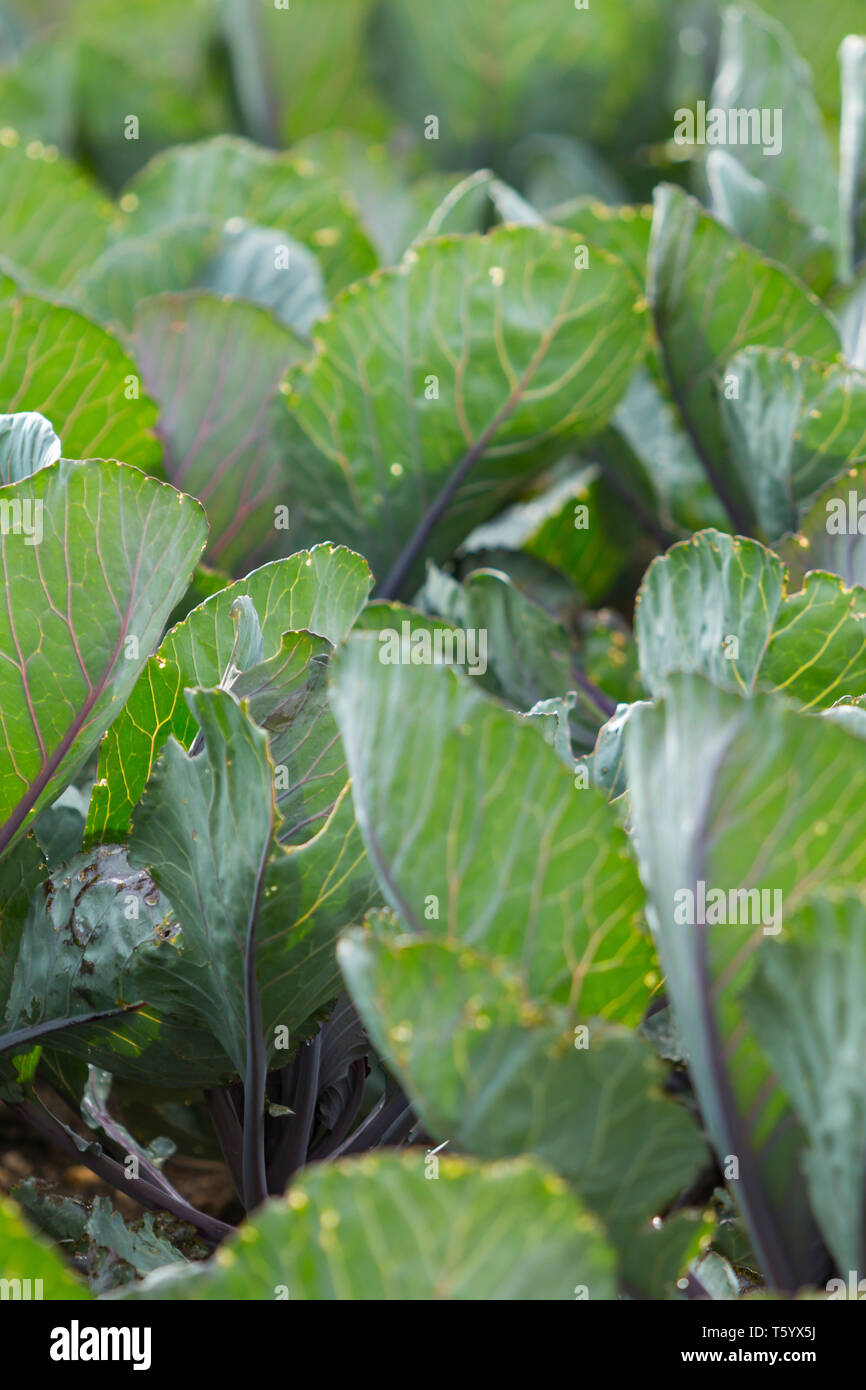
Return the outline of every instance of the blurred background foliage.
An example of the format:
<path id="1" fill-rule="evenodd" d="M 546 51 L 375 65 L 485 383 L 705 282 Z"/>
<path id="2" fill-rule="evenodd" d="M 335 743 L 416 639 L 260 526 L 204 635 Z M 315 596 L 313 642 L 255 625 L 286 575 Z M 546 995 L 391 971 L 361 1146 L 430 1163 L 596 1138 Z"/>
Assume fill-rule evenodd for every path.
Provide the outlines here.
<path id="1" fill-rule="evenodd" d="M 2 0 L 0 7 L 0 121 L 65 152 L 116 190 L 161 148 L 226 132 L 242 133 L 274 147 L 289 147 L 321 132 L 344 131 L 378 150 L 383 184 L 390 161 L 381 158 L 383 144 L 405 171 L 417 175 L 490 166 L 542 207 L 587 193 L 611 201 L 644 199 L 661 177 L 688 181 L 670 143 L 673 110 L 706 94 L 716 63 L 722 0 L 635 0 L 615 5 L 593 0 L 582 10 L 567 0 L 244 0 Z M 799 49 L 812 64 L 818 98 L 831 124 L 839 118 L 838 46 L 843 36 L 862 27 L 863 0 L 837 0 L 830 8 L 807 0 L 763 0 L 761 9 L 784 22 Z M 129 114 L 139 117 L 140 139 L 125 139 L 124 122 Z M 439 117 L 439 140 L 424 139 L 425 119 Z"/>

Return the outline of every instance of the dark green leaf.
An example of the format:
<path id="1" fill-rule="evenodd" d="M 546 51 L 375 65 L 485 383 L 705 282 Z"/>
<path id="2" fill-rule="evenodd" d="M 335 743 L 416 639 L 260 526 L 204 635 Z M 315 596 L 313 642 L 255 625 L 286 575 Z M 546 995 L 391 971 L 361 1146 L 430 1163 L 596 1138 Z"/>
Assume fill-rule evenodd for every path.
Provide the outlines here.
<path id="1" fill-rule="evenodd" d="M 21 945 L 7 956 L 9 1000 L 5 1021 L 10 1028 L 36 1025 L 43 1021 L 109 1010 L 159 994 L 158 1003 L 110 1022 L 78 1026 L 53 1038 L 53 1046 L 62 1056 L 77 1058 L 139 1083 L 152 1084 L 157 1076 L 167 1087 L 210 1086 L 227 1083 L 233 1076 L 232 1063 L 181 992 L 183 962 L 177 917 L 149 874 L 130 869 L 124 850 L 106 846 L 79 856 L 49 878 L 32 898 Z"/>
<path id="2" fill-rule="evenodd" d="M 204 737 L 202 755 L 190 756 L 173 738 L 167 742 L 156 764 L 136 815 L 129 846 L 131 865 L 147 867 L 176 912 L 182 931 L 181 968 L 189 988 L 196 981 L 195 1011 L 211 1030 L 242 1076 L 246 1066 L 248 1040 L 244 1001 L 244 975 L 250 917 L 258 912 L 266 859 L 270 850 L 274 819 L 272 780 L 265 736 L 227 691 L 191 691 L 186 698 Z"/>
<path id="3" fill-rule="evenodd" d="M 301 243 L 293 241 L 280 231 L 230 222 L 214 255 L 204 268 L 197 283 L 220 294 L 242 297 L 267 306 L 284 325 L 302 335 L 307 335 L 315 321 L 325 312 L 327 301 L 322 274 L 316 257 Z"/>
<path id="4" fill-rule="evenodd" d="M 375 1045 L 397 1070 L 432 1137 L 486 1158 L 531 1153 L 571 1181 L 584 1202 L 604 1220 L 617 1244 L 629 1247 L 635 1235 L 693 1175 L 703 1156 L 703 1142 L 686 1112 L 655 1092 L 660 1072 L 647 1047 L 632 1033 L 597 1021 L 575 1028 L 560 1011 L 540 1009 L 527 999 L 521 982 L 507 967 L 456 942 L 413 939 L 376 931 L 350 933 L 341 943 L 338 959 Z"/>

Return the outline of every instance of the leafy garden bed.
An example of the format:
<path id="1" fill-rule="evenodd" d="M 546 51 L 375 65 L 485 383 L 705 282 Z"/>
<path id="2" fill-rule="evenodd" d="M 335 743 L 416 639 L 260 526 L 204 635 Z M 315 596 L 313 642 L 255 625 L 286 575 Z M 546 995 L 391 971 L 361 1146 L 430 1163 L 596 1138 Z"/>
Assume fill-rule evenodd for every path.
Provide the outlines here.
<path id="1" fill-rule="evenodd" d="M 864 1271 L 866 611 L 866 40 L 843 37 L 859 18 L 792 3 L 764 12 L 686 4 L 575 7 L 404 3 L 178 7 L 137 3 L 118 26 L 104 4 L 84 3 L 22 48 L 10 20 L 0 95 L 0 1082 L 11 1198 L 0 1203 L 0 1277 L 43 1281 L 44 1297 L 176 1299 L 735 1299 L 755 1292 L 845 1295 Z M 672 112 L 701 103 L 715 111 L 770 113 L 753 140 L 680 144 Z"/>

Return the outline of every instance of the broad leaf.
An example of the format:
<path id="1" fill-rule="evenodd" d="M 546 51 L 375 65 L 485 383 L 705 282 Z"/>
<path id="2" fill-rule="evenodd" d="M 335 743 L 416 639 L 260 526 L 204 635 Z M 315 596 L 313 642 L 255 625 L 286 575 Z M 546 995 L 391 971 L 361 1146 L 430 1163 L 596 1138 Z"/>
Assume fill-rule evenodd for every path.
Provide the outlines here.
<path id="1" fill-rule="evenodd" d="M 846 586 L 866 585 L 866 476 L 862 465 L 830 484 L 816 499 L 800 523 L 798 532 L 778 548 L 792 575 L 801 581 L 810 570 L 824 570 L 839 576 Z"/>
<path id="2" fill-rule="evenodd" d="M 839 577 L 819 572 L 807 574 L 802 592 L 788 596 L 777 617 L 759 673 L 759 680 L 798 699 L 807 711 L 823 709 L 848 696 L 858 696 L 866 692 L 866 589 L 858 586 L 847 590 Z"/>
<path id="3" fill-rule="evenodd" d="M 167 1087 L 214 1086 L 227 1083 L 234 1074 L 232 1062 L 213 1036 L 213 1028 L 190 1008 L 188 997 L 175 1006 L 172 993 L 179 997 L 183 958 L 177 916 L 149 874 L 130 868 L 125 852 L 118 847 L 103 846 L 79 856 L 45 880 L 44 889 L 32 897 L 23 937 L 11 960 L 7 956 L 9 995 L 5 1027 L 35 1026 L 44 1020 L 80 1017 L 142 1000 L 159 992 L 159 1002 L 108 1023 L 80 1024 L 52 1039 L 55 1049 L 64 1057 L 77 1058 L 137 1083 L 152 1084 L 158 1075 Z"/>
<path id="4" fill-rule="evenodd" d="M 279 1029 L 300 1037 L 309 1020 L 340 992 L 334 949 L 338 932 L 361 916 L 375 902 L 374 882 L 356 829 L 350 801 L 345 791 L 322 831 L 304 846 L 288 850 L 272 844 L 273 791 L 265 735 L 227 692 L 197 691 L 186 696 L 204 732 L 204 753 L 192 757 L 173 739 L 163 749 L 135 818 L 130 843 L 131 862 L 145 865 L 178 914 L 183 929 L 171 975 L 160 980 L 158 959 L 148 975 L 138 972 L 134 984 L 156 1008 L 186 1009 L 213 1033 L 241 1075 L 260 1028 L 269 1057 L 281 1061 Z M 244 1000 L 244 974 L 250 938 L 256 942 L 259 1022 L 249 1023 Z"/>
<path id="5" fill-rule="evenodd" d="M 718 685 L 750 692 L 761 686 L 783 691 L 801 701 L 806 709 L 825 708 L 844 697 L 866 692 L 866 588 L 845 589 L 839 577 L 818 571 L 807 573 L 803 590 L 788 594 L 786 569 L 777 556 L 756 542 L 707 530 L 676 546 L 650 566 L 638 596 L 636 627 L 642 674 L 652 694 L 662 694 L 673 671 L 701 673 Z"/>
<path id="6" fill-rule="evenodd" d="M 231 571 L 271 557 L 291 525 L 289 475 L 269 421 L 281 377 L 302 352 L 300 341 L 265 309 L 250 304 L 223 300 L 204 290 L 180 295 L 155 296 L 138 307 L 132 339 L 147 388 L 160 407 L 158 430 L 164 446 L 164 468 L 170 480 L 196 494 L 205 506 L 210 524 L 209 558 Z"/>
<path id="7" fill-rule="evenodd" d="M 753 1035 L 744 1025 L 741 993 L 758 961 L 807 893 L 861 882 L 866 864 L 858 767 L 866 762 L 864 743 L 831 723 L 788 710 L 776 696 L 747 699 L 720 691 L 693 677 L 673 676 L 662 707 L 636 709 L 626 731 L 626 764 L 635 837 L 677 1027 L 710 1136 L 720 1159 L 737 1158 L 740 1176 L 734 1191 L 745 1214 L 765 1272 L 777 1288 L 790 1289 L 819 1276 L 822 1264 L 798 1169 L 804 1142 L 789 1105 Z"/>
<path id="8" fill-rule="evenodd" d="M 62 790 L 122 707 L 186 582 L 204 542 L 206 530 L 202 509 L 191 499 L 131 468 L 112 462 L 71 463 L 63 460 L 1 490 L 6 522 L 0 543 L 7 600 L 0 618 L 0 648 L 7 657 L 0 670 L 0 704 L 4 732 L 0 747 L 0 850 L 8 850 L 36 814 Z"/>
<path id="9" fill-rule="evenodd" d="M 86 311 L 108 324 L 127 332 L 132 330 L 137 305 L 142 300 L 163 292 L 182 291 L 195 284 L 213 257 L 222 238 L 221 224 L 206 216 L 193 216 L 156 227 L 141 236 L 127 235 L 113 241 L 100 256 L 84 269 L 71 286 L 70 293 Z"/>
<path id="10" fill-rule="evenodd" d="M 254 226 L 239 218 L 225 221 L 202 213 L 160 225 L 139 236 L 127 235 L 112 241 L 105 251 L 78 276 L 68 291 L 77 303 L 106 323 L 130 332 L 138 303 L 157 294 L 201 287 L 251 300 L 271 309 L 285 325 L 305 334 L 327 306 L 318 261 L 309 249 L 283 232 Z"/>
<path id="11" fill-rule="evenodd" d="M 784 602 L 785 569 L 776 556 L 757 542 L 706 530 L 673 547 L 649 567 L 639 591 L 635 619 L 641 673 L 651 693 L 662 694 L 672 671 L 700 672 L 718 684 L 752 691 L 778 613 Z"/>
<path id="12" fill-rule="evenodd" d="M 313 324 L 327 310 L 327 299 L 322 274 L 316 257 L 302 244 L 286 237 L 285 233 L 267 228 L 229 222 L 212 259 L 205 265 L 197 283 L 220 294 L 242 297 L 267 306 L 285 326 L 303 335 L 308 334 Z"/>
<path id="13" fill-rule="evenodd" d="M 236 698 L 246 700 L 251 717 L 269 736 L 270 757 L 275 769 L 276 808 L 280 821 L 278 837 L 283 844 L 306 841 L 331 812 L 347 778 L 345 757 L 328 701 L 327 684 L 328 666 L 333 647 L 327 640 L 306 632 L 284 633 L 279 653 L 268 660 L 249 667 L 233 682 L 232 690 Z"/>
<path id="14" fill-rule="evenodd" d="M 340 300 L 316 333 L 316 356 L 287 380 L 287 449 L 308 525 L 362 550 L 391 598 L 422 575 L 417 551 L 422 545 L 434 560 L 450 553 L 474 525 L 496 511 L 545 462 L 545 446 L 572 434 L 592 435 L 606 423 L 642 354 L 646 325 L 629 276 L 616 257 L 591 248 L 587 268 L 575 268 L 576 239 L 558 230 L 507 227 L 483 237 L 449 238 L 422 243 L 394 270 L 373 278 Z"/>
<path id="15" fill-rule="evenodd" d="M 376 267 L 375 255 L 353 205 L 339 186 L 321 176 L 314 161 L 268 150 L 236 137 L 224 136 L 197 144 L 178 147 L 159 155 L 130 183 L 121 198 L 121 206 L 130 211 L 128 231 L 137 237 L 163 224 L 202 213 L 224 222 L 238 217 L 258 226 L 282 230 L 306 245 L 319 258 L 331 295 Z"/>
<path id="16" fill-rule="evenodd" d="M 832 149 L 813 93 L 811 72 L 783 26 L 750 8 L 733 5 L 725 9 L 718 70 L 709 105 L 725 112 L 728 119 L 727 148 L 750 173 L 783 196 L 802 218 L 837 238 L 838 206 Z M 740 112 L 759 111 L 761 126 L 758 139 L 749 117 L 745 139 Z M 737 121 L 735 133 L 730 128 L 733 120 Z"/>
<path id="17" fill-rule="evenodd" d="M 0 147 L 0 251 L 6 268 L 30 290 L 62 290 L 103 250 L 119 214 L 112 203 L 76 167 L 39 142 L 9 142 L 8 137 Z"/>
<path id="18" fill-rule="evenodd" d="M 741 243 L 680 190 L 664 185 L 656 192 L 654 224 L 648 264 L 648 290 L 661 343 L 661 357 L 671 393 L 709 478 L 739 529 L 749 531 L 749 506 L 728 461 L 719 413 L 725 367 L 740 349 L 755 345 L 781 349 L 807 357 L 832 358 L 840 351 L 835 327 L 817 301 L 795 277 Z"/>
<path id="19" fill-rule="evenodd" d="M 852 898 L 836 904 L 819 899 L 786 921 L 786 936 L 774 949 L 762 952 L 758 969 L 745 998 L 746 1013 L 806 1131 L 810 1145 L 802 1161 L 813 1210 L 841 1271 L 862 1270 L 864 1257 L 864 1155 L 866 1151 L 866 1092 L 861 1063 L 866 1049 L 866 1016 L 862 1007 L 866 983 L 866 918 L 862 901 Z"/>
<path id="20" fill-rule="evenodd" d="M 542 1168 L 524 1161 L 485 1165 L 442 1155 L 436 1180 L 425 1181 L 425 1156 L 417 1151 L 407 1156 L 380 1156 L 311 1168 L 293 1185 L 284 1201 L 272 1202 L 250 1219 L 212 1262 L 175 1277 L 168 1271 L 153 1277 L 132 1295 L 142 1298 L 362 1301 L 573 1300 L 579 1287 L 593 1300 L 615 1297 L 613 1258 L 601 1231 L 564 1184 Z"/>
<path id="21" fill-rule="evenodd" d="M 5 344 L 0 369 L 0 407 L 5 412 L 34 411 L 45 415 L 60 436 L 66 456 L 73 458 L 114 458 L 160 475 L 160 448 L 154 433 L 157 412 L 155 404 L 145 395 L 138 367 L 111 334 L 73 310 L 30 295 L 16 295 L 10 281 L 0 278 L 0 340 Z"/>
<path id="22" fill-rule="evenodd" d="M 258 925 L 260 989 L 264 1031 L 270 1066 L 285 1065 L 285 1030 L 293 1044 L 315 1032 L 326 1008 L 343 990 L 335 953 L 339 934 L 381 901 L 374 870 L 366 855 L 348 788 L 343 790 L 327 823 L 303 846 L 276 847 L 268 865 Z"/>
<path id="23" fill-rule="evenodd" d="M 866 254 L 866 101 L 863 94 L 866 81 L 866 39 L 852 34 L 845 38 L 840 50 L 842 89 L 839 170 L 839 196 L 841 221 L 842 273 L 847 280 Z"/>
<path id="24" fill-rule="evenodd" d="M 632 273 L 637 287 L 643 292 L 646 276 L 646 264 L 651 231 L 652 209 L 646 205 L 607 206 L 593 198 L 583 196 L 576 198 L 551 211 L 549 220 L 579 237 L 581 242 L 604 249 L 620 257 Z"/>
<path id="25" fill-rule="evenodd" d="M 262 661 L 273 665 L 259 673 L 265 685 L 279 672 L 283 633 L 294 633 L 293 650 L 299 651 L 305 639 L 310 647 L 310 661 L 321 657 L 321 648 L 301 635 L 304 629 L 335 644 L 344 639 L 363 606 L 372 582 L 365 560 L 344 549 L 323 545 L 262 567 L 209 598 L 167 634 L 155 656 L 149 660 L 120 715 L 103 741 L 86 830 L 88 843 L 123 838 L 158 753 L 170 734 L 189 748 L 197 729 L 182 693 L 185 687 L 214 687 L 222 681 L 232 657 L 236 635 L 231 610 L 239 598 L 250 598 L 259 621 L 263 643 Z M 317 669 L 310 668 L 311 688 L 304 688 L 305 703 L 298 714 L 303 729 L 311 734 L 312 758 L 303 765 L 309 774 L 327 741 L 325 715 L 319 720 Z M 287 759 L 285 741 L 271 761 L 287 768 L 288 785 L 278 778 L 277 793 L 281 806 L 286 796 L 299 800 L 298 781 L 292 781 L 292 768 L 301 767 L 307 743 Z M 296 741 L 278 716 L 275 729 L 294 749 Z M 327 773 L 332 774 L 336 765 L 327 753 Z"/>
<path id="26" fill-rule="evenodd" d="M 359 823 L 385 895 L 409 929 L 459 941 L 493 956 L 509 958 L 524 978 L 529 996 L 634 1023 L 639 1019 L 648 994 L 647 975 L 653 960 L 650 942 L 637 929 L 641 908 L 639 885 L 616 816 L 595 789 L 576 790 L 573 779 L 534 728 L 474 691 L 468 680 L 439 667 L 384 664 L 381 639 L 365 634 L 352 638 L 336 660 L 333 702 L 347 757 Z"/>
<path id="27" fill-rule="evenodd" d="M 725 375 L 732 388 L 721 399 L 722 423 L 734 474 L 748 499 L 762 535 L 771 542 L 796 529 L 816 494 L 846 470 L 866 460 L 866 375 L 839 365 L 811 362 L 776 351 L 752 347 L 732 358 Z"/>
<path id="28" fill-rule="evenodd" d="M 199 691 L 186 696 L 204 737 L 203 753 L 192 757 L 172 738 L 163 749 L 137 813 L 129 846 L 132 867 L 147 867 L 182 922 L 182 962 L 185 980 L 197 979 L 197 1010 L 242 1076 L 247 1066 L 248 1050 L 262 1043 L 250 1035 L 244 1000 L 244 978 L 250 949 L 255 953 L 256 925 L 274 824 L 272 784 L 266 737 L 227 691 Z"/>
<path id="29" fill-rule="evenodd" d="M 177 1089 L 226 1085 L 245 1064 L 248 1035 L 242 981 L 250 914 L 255 912 L 261 1033 L 273 1065 L 285 1065 L 286 1029 L 293 1046 L 317 1027 L 323 1008 L 341 992 L 334 950 L 338 934 L 377 902 L 375 882 L 356 828 L 350 799 L 345 792 L 319 835 L 297 850 L 282 850 L 265 833 L 273 801 L 264 736 L 226 691 L 198 692 L 187 695 L 205 732 L 203 752 L 191 757 L 173 740 L 162 752 L 130 837 L 130 857 L 143 868 L 131 870 L 123 850 L 103 848 L 79 858 L 48 881 L 48 893 L 36 895 L 16 968 L 8 1014 L 11 1023 L 30 1023 L 63 1010 L 80 1013 L 102 1003 L 146 1000 L 146 1007 L 118 1022 L 63 1033 L 53 1041 L 56 1049 L 127 1079 Z M 270 856 L 261 874 L 254 856 L 260 852 Z M 235 734 L 227 758 L 227 728 Z"/>
<path id="30" fill-rule="evenodd" d="M 661 1075 L 644 1043 L 632 1034 L 597 1021 L 573 1029 L 560 1011 L 542 1009 L 527 999 L 522 984 L 505 963 L 467 949 L 461 943 L 399 937 L 382 930 L 349 933 L 338 948 L 340 965 L 375 1044 L 399 1074 L 432 1137 L 488 1158 L 531 1153 L 571 1181 L 586 1204 L 603 1218 L 617 1244 L 628 1249 L 637 1233 L 693 1175 L 704 1154 L 701 1138 L 686 1112 L 657 1094 L 652 1083 Z"/>
<path id="31" fill-rule="evenodd" d="M 730 154 L 721 150 L 713 150 L 707 158 L 706 170 L 711 199 L 710 208 L 714 215 L 740 237 L 765 255 L 788 267 L 815 293 L 822 297 L 831 287 L 836 279 L 837 249 L 830 235 L 793 208 L 783 196 L 751 173 Z"/>

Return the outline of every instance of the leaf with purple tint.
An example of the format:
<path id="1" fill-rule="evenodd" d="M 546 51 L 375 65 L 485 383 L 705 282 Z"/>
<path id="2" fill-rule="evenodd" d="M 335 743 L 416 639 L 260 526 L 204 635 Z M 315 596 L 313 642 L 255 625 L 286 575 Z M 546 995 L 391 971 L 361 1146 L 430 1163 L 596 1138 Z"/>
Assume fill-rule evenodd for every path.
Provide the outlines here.
<path id="1" fill-rule="evenodd" d="M 866 872 L 862 778 L 866 769 L 866 750 L 860 738 L 830 721 L 796 712 L 775 694 L 744 697 L 716 689 L 697 676 L 673 674 L 662 701 L 634 709 L 624 736 L 632 829 L 669 996 L 707 1133 L 723 1163 L 733 1154 L 740 1158 L 735 1192 L 769 1282 L 784 1290 L 819 1281 L 823 1264 L 803 1181 L 804 1136 L 793 1114 L 794 1097 L 746 1021 L 742 995 L 767 955 L 792 938 L 789 923 L 811 894 L 858 892 Z M 812 1035 L 815 1015 L 798 1011 L 804 1034 Z"/>
<path id="2" fill-rule="evenodd" d="M 123 705 L 170 612 L 183 591 L 206 538 L 206 523 L 200 507 L 191 499 L 121 463 L 97 461 L 78 463 L 62 460 L 0 490 L 0 560 L 4 593 L 0 608 L 0 854 L 18 840 L 36 812 L 51 802 L 71 779 Z"/>
<path id="3" fill-rule="evenodd" d="M 285 529 L 275 529 L 275 521 L 291 521 L 290 503 L 294 503 L 288 471 L 269 423 L 281 376 L 304 355 L 301 342 L 266 309 L 244 301 L 228 301 L 205 290 L 155 296 L 139 306 L 132 340 L 147 388 L 160 406 L 158 430 L 164 445 L 166 474 L 175 485 L 196 494 L 205 506 L 210 524 L 209 560 L 229 570 L 245 569 L 274 556 L 286 536 Z"/>

